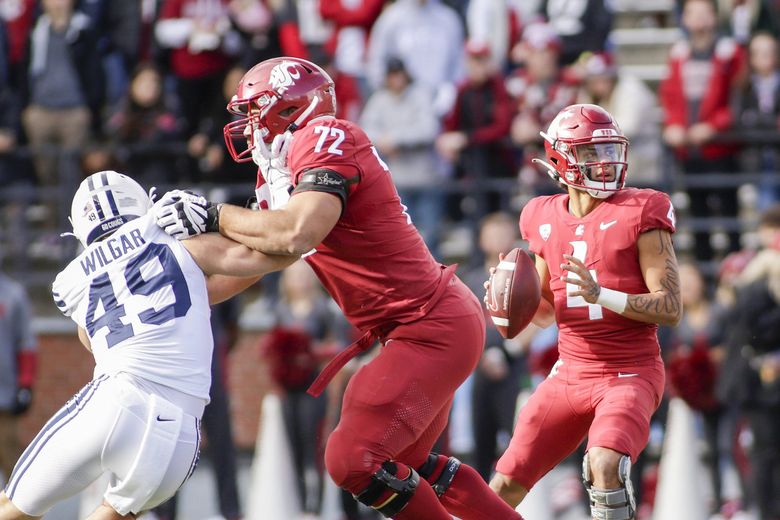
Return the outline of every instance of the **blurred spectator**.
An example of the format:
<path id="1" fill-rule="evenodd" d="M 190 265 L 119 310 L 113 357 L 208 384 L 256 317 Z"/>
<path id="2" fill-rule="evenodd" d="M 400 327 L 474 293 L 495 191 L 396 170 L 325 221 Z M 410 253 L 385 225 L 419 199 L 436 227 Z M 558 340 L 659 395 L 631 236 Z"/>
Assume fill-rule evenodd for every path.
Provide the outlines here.
<path id="1" fill-rule="evenodd" d="M 130 75 L 138 62 L 141 40 L 142 6 L 140 1 L 122 2 L 107 0 L 81 0 L 75 5 L 91 19 L 91 25 L 98 31 L 99 45 L 104 56 L 103 63 L 106 72 L 107 86 L 106 90 L 109 103 L 114 103 L 121 97 L 127 87 Z"/>
<path id="2" fill-rule="evenodd" d="M 8 69 L 6 73 L 13 89 L 17 94 L 23 85 L 23 80 L 27 75 L 25 63 L 25 56 L 27 52 L 29 34 L 32 29 L 36 7 L 36 0 L 0 1 L 0 24 L 5 25 L 6 32 Z"/>
<path id="3" fill-rule="evenodd" d="M 523 30 L 521 41 L 512 48 L 512 61 L 522 66 L 506 80 L 507 90 L 516 102 L 516 112 L 511 127 L 511 137 L 513 142 L 521 148 L 523 157 L 523 164 L 520 175 L 521 189 L 531 195 L 543 193 L 554 189 L 556 193 L 559 188 L 550 182 L 546 173 L 539 173 L 531 163 L 531 159 L 544 152 L 539 132 L 547 128 L 557 113 L 565 107 L 575 102 L 577 94 L 577 85 L 573 77 L 564 73 L 558 64 L 561 43 L 553 28 L 549 24 L 539 23 L 532 23 Z"/>
<path id="4" fill-rule="evenodd" d="M 239 65 L 229 69 L 224 79 L 221 95 L 211 103 L 211 110 L 208 116 L 201 119 L 197 132 L 188 139 L 187 148 L 189 155 L 197 164 L 196 168 L 199 172 L 200 179 L 220 183 L 236 183 L 246 181 L 251 173 L 242 165 L 233 161 L 226 160 L 223 132 L 224 127 L 229 121 L 232 115 L 224 109 L 236 91 L 237 84 L 246 72 L 245 68 Z"/>
<path id="5" fill-rule="evenodd" d="M 750 38 L 750 35 L 762 10 L 762 4 L 767 3 L 762 0 L 717 0 L 719 19 L 719 23 L 740 45 L 745 46 Z"/>
<path id="6" fill-rule="evenodd" d="M 169 147 L 181 137 L 180 124 L 168 103 L 163 88 L 163 77 L 152 63 L 142 63 L 133 72 L 127 93 L 119 108 L 110 118 L 107 124 L 115 151 L 116 156 L 122 165 L 122 170 L 145 184 L 151 185 L 161 182 L 173 184 L 179 180 L 173 153 L 178 151 Z"/>
<path id="7" fill-rule="evenodd" d="M 279 47 L 278 37 L 272 11 L 263 0 L 232 0 L 228 5 L 230 17 L 243 39 L 243 43 L 238 63 L 247 69 L 264 60 L 281 54 Z"/>
<path id="8" fill-rule="evenodd" d="M 396 0 L 381 13 L 371 32 L 368 53 L 368 75 L 371 86 L 376 89 L 384 82 L 386 61 L 392 57 L 400 58 L 416 83 L 430 90 L 434 96 L 434 104 L 437 115 L 446 112 L 454 99 L 455 85 L 463 76 L 464 61 L 463 56 L 464 30 L 457 13 L 439 0 Z"/>
<path id="9" fill-rule="evenodd" d="M 778 40 L 770 33 L 756 33 L 750 41 L 749 51 L 750 77 L 737 97 L 737 105 L 735 109 L 737 128 L 758 136 L 767 136 L 768 142 L 759 142 L 743 150 L 741 170 L 752 172 L 760 172 L 764 174 L 764 180 L 759 187 L 758 207 L 764 210 L 780 199 L 780 185 L 776 173 L 780 165 L 780 65 L 778 61 Z"/>
<path id="10" fill-rule="evenodd" d="M 653 118 L 660 114 L 658 102 L 654 93 L 643 81 L 634 76 L 624 73 L 617 67 L 611 54 L 605 53 L 590 54 L 586 53 L 577 65 L 583 82 L 576 103 L 587 103 L 599 105 L 611 113 L 619 123 L 622 130 L 630 140 L 629 155 L 631 172 L 628 178 L 631 185 L 643 187 L 659 187 L 662 181 L 659 161 L 661 153 L 660 142 L 660 124 Z"/>
<path id="11" fill-rule="evenodd" d="M 336 106 L 336 118 L 349 120 L 354 122 L 358 122 L 363 105 L 363 96 L 361 87 L 358 80 L 354 76 L 344 73 L 337 69 L 331 55 L 326 55 L 323 62 L 320 64 L 333 80 L 335 85 L 335 93 L 337 101 Z"/>
<path id="12" fill-rule="evenodd" d="M 510 45 L 518 28 L 519 20 L 507 0 L 470 0 L 466 14 L 466 19 L 469 38 L 478 41 L 486 42 L 499 70 L 504 71 L 507 66 Z"/>
<path id="13" fill-rule="evenodd" d="M 326 393 L 316 398 L 305 392 L 319 373 L 320 363 L 332 348 L 339 334 L 337 315 L 310 267 L 303 261 L 298 261 L 282 272 L 279 289 L 280 300 L 276 306 L 277 324 L 261 341 L 261 350 L 268 361 L 271 376 L 275 384 L 281 392 L 282 406 L 286 429 L 293 455 L 295 474 L 298 478 L 298 488 L 304 513 L 319 514 L 323 488 L 322 457 L 324 442 L 322 431 L 326 408 Z"/>
<path id="14" fill-rule="evenodd" d="M 394 57 L 387 62 L 385 85 L 370 97 L 362 113 L 360 123 L 388 166 L 402 201 L 430 248 L 435 250 L 439 237 L 439 228 L 443 210 L 443 196 L 438 187 L 440 181 L 433 155 L 433 143 L 438 131 L 438 121 L 432 109 L 429 92 L 414 83 L 401 60 Z"/>
<path id="15" fill-rule="evenodd" d="M 468 179 L 482 188 L 482 180 L 514 176 L 513 157 L 506 137 L 510 128 L 513 111 L 512 104 L 503 79 L 490 55 L 490 49 L 486 43 L 471 40 L 466 44 L 467 62 L 467 77 L 459 86 L 456 100 L 452 110 L 442 120 L 442 134 L 436 139 L 436 148 L 443 158 L 454 165 L 456 177 Z M 499 200 L 495 193 L 490 194 L 486 202 L 484 192 L 476 192 L 479 201 L 476 214 L 481 215 L 499 208 Z"/>
<path id="16" fill-rule="evenodd" d="M 541 11 L 560 37 L 562 46 L 560 56 L 560 64 L 565 65 L 575 62 L 583 52 L 604 52 L 608 34 L 612 28 L 613 15 L 608 0 L 585 0 L 571 1 L 543 0 Z"/>
<path id="17" fill-rule="evenodd" d="M 170 49 L 169 65 L 176 79 L 181 111 L 185 120 L 184 135 L 189 138 L 197 129 L 202 118 L 207 117 L 210 106 L 209 100 L 221 97 L 223 76 L 231 63 L 231 56 L 240 52 L 241 38 L 232 28 L 228 8 L 229 0 L 164 0 L 160 10 L 160 15 L 155 27 L 155 36 L 161 47 Z"/>
<path id="18" fill-rule="evenodd" d="M 525 357 L 518 349 L 525 340 L 505 341 L 489 319 L 487 320 L 485 349 L 473 376 L 472 399 L 472 426 L 474 434 L 474 467 L 486 481 L 490 479 L 496 459 L 507 447 L 512 434 L 515 416 L 515 405 L 525 374 Z M 466 273 L 463 279 L 480 300 L 485 296 L 484 282 L 489 278 L 489 268 L 498 265 L 500 253 L 508 253 L 516 244 L 519 229 L 517 219 L 506 213 L 491 213 L 483 219 L 480 226 L 479 247 L 485 262 Z M 520 335 L 532 336 L 536 329 L 533 325 Z"/>
<path id="19" fill-rule="evenodd" d="M 22 115 L 25 132 L 34 153 L 36 173 L 42 185 L 49 186 L 57 183 L 57 158 L 52 152 L 52 146 L 61 146 L 64 152 L 76 152 L 87 143 L 91 129 L 98 131 L 104 97 L 104 74 L 97 41 L 97 34 L 91 26 L 89 19 L 83 12 L 73 10 L 74 0 L 42 0 L 43 12 L 36 22 L 29 41 L 28 54 L 27 82 L 23 104 L 28 103 Z"/>
<path id="20" fill-rule="evenodd" d="M 681 321 L 672 331 L 673 352 L 667 358 L 667 370 L 670 383 L 674 393 L 684 399 L 691 408 L 702 414 L 707 452 L 707 464 L 713 492 L 712 514 L 719 513 L 723 504 L 721 469 L 729 461 L 734 439 L 721 434 L 721 419 L 723 415 L 723 408 L 714 395 L 718 369 L 724 357 L 723 344 L 726 331 L 726 309 L 711 300 L 708 294 L 706 282 L 696 264 L 682 262 L 680 266 L 681 294 L 684 312 Z"/>
<path id="21" fill-rule="evenodd" d="M 32 320 L 31 307 L 26 291 L 22 285 L 0 272 L 0 471 L 3 475 L 3 481 L 7 481 L 16 462 L 22 451 L 18 431 L 19 417 L 26 413 L 32 401 L 32 390 L 35 382 L 36 370 L 36 340 L 31 327 Z"/>
<path id="22" fill-rule="evenodd" d="M 727 342 L 728 352 L 727 365 L 731 374 L 726 385 L 721 385 L 718 390 L 743 408 L 746 414 L 751 428 L 753 441 L 750 451 L 752 489 L 761 520 L 771 520 L 780 517 L 780 442 L 780 342 L 780 257 L 779 242 L 780 230 L 780 208 L 773 206 L 762 215 L 761 225 L 766 233 L 773 235 L 771 247 L 767 247 L 754 257 L 741 275 L 736 304 L 728 320 L 730 333 Z"/>
<path id="23" fill-rule="evenodd" d="M 164 66 L 168 59 L 163 59 L 161 50 L 154 36 L 154 30 L 157 19 L 159 15 L 159 11 L 163 0 L 140 0 L 140 31 L 138 53 L 138 58 L 139 62 L 143 62 L 150 61 L 159 66 Z"/>
<path id="24" fill-rule="evenodd" d="M 210 403 L 206 406 L 202 419 L 202 428 L 206 438 L 203 454 L 211 461 L 214 472 L 219 510 L 222 520 L 240 520 L 242 516 L 238 492 L 236 456 L 231 423 L 227 377 L 227 356 L 234 346 L 238 338 L 238 299 L 234 298 L 212 306 L 211 323 L 214 341 L 214 350 L 212 355 L 211 372 Z M 175 520 L 178 494 L 153 510 L 159 520 Z"/>
<path id="25" fill-rule="evenodd" d="M 297 57 L 310 60 L 318 64 L 327 61 L 330 51 L 326 46 L 333 33 L 333 26 L 323 20 L 317 5 L 319 0 L 278 0 L 276 4 L 276 12 L 275 19 L 279 26 L 279 37 L 282 55 Z"/>
<path id="26" fill-rule="evenodd" d="M 334 65 L 336 70 L 357 80 L 363 96 L 367 96 L 368 90 L 366 71 L 367 48 L 369 31 L 381 12 L 386 0 L 338 0 L 324 1 L 320 0 L 319 5 L 320 14 L 324 20 L 331 22 L 334 26 L 334 31 L 329 44 L 334 56 Z"/>
<path id="27" fill-rule="evenodd" d="M 20 126 L 19 122 L 20 112 L 19 103 L 11 88 L 7 83 L 0 81 L 0 185 L 6 186 L 29 181 L 24 162 L 18 153 Z"/>
<path id="28" fill-rule="evenodd" d="M 664 113 L 663 141 L 674 149 L 681 162 L 684 175 L 690 176 L 716 172 L 733 172 L 735 168 L 733 144 L 713 142 L 718 133 L 730 128 L 734 119 L 729 105 L 734 84 L 742 72 L 744 58 L 741 50 L 733 39 L 718 36 L 716 32 L 716 14 L 714 4 L 709 0 L 687 0 L 683 7 L 682 24 L 688 36 L 674 45 L 670 52 L 668 77 L 660 84 L 660 98 Z M 733 186 L 723 187 L 707 187 L 687 188 L 690 199 L 690 212 L 693 217 L 706 217 L 711 216 L 736 217 L 738 211 L 736 190 Z M 708 229 L 694 232 L 696 258 L 709 261 L 713 253 Z M 739 249 L 739 233 L 735 230 L 729 234 L 729 251 Z"/>

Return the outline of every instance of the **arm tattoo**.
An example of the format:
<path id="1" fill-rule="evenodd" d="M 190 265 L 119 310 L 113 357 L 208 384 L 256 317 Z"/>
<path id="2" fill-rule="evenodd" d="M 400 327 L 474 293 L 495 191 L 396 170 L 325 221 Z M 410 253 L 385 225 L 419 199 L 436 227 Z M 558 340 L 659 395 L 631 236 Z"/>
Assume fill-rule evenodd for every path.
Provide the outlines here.
<path id="1" fill-rule="evenodd" d="M 679 275 L 674 255 L 674 251 L 671 236 L 658 230 L 658 255 L 665 257 L 664 273 L 660 281 L 662 289 L 655 294 L 645 295 L 631 295 L 628 299 L 628 307 L 632 310 L 639 313 L 648 313 L 663 316 L 678 317 L 681 311 L 680 288 Z"/>

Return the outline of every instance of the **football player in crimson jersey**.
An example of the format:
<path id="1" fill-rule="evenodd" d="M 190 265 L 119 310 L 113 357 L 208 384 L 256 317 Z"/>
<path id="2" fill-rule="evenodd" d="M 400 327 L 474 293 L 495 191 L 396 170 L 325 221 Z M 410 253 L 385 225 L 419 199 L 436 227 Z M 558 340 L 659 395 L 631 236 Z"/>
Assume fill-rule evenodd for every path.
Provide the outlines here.
<path id="1" fill-rule="evenodd" d="M 521 410 L 510 446 L 497 463 L 497 472 L 490 485 L 508 504 L 516 506 L 542 476 L 575 450 L 587 435 L 588 443 L 583 465 L 583 480 L 589 494 L 592 518 L 635 519 L 635 505 L 629 474 L 631 465 L 647 443 L 650 418 L 660 402 L 664 386 L 664 372 L 656 332 L 658 324 L 676 325 L 682 312 L 677 263 L 671 236 L 675 229 L 675 214 L 668 195 L 649 189 L 625 188 L 628 142 L 610 113 L 595 105 L 582 104 L 565 107 L 543 133 L 547 162 L 537 159 L 566 190 L 565 194 L 533 198 L 523 210 L 519 227 L 534 254 L 543 296 L 533 322 L 544 327 L 556 320 L 559 328 L 559 362 Z"/>
<path id="2" fill-rule="evenodd" d="M 351 323 L 366 334 L 332 361 L 308 390 L 318 396 L 334 373 L 350 358 L 379 339 L 383 345 L 378 355 L 351 378 L 344 396 L 340 422 L 328 439 L 324 464 L 335 483 L 384 515 L 398 519 L 450 520 L 452 514 L 462 519 L 515 519 L 521 517 L 489 488 L 476 471 L 455 459 L 429 452 L 446 425 L 455 390 L 475 368 L 484 345 L 484 318 L 479 301 L 454 274 L 454 266 L 445 267 L 434 260 L 401 203 L 388 170 L 364 132 L 353 123 L 335 118 L 334 84 L 325 71 L 306 60 L 285 57 L 266 60 L 246 72 L 228 109 L 241 118 L 225 126 L 228 149 L 236 161 L 254 160 L 260 168 L 257 187 L 259 200 L 265 198 L 259 188 L 270 187 L 270 211 L 254 211 L 230 205 L 216 205 L 185 196 L 171 206 L 191 233 L 174 235 L 181 238 L 204 231 L 216 231 L 261 252 L 304 256 Z M 288 201 L 285 182 L 293 188 Z M 197 220 L 205 212 L 209 218 Z"/>

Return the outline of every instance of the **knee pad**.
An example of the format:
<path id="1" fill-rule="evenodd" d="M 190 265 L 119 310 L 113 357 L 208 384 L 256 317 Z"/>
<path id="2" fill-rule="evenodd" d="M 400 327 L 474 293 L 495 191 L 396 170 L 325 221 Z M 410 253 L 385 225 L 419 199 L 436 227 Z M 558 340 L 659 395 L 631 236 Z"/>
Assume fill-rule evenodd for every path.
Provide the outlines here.
<path id="1" fill-rule="evenodd" d="M 419 482 L 419 475 L 413 468 L 409 468 L 410 473 L 404 480 L 396 477 L 397 468 L 396 463 L 387 460 L 374 474 L 370 483 L 362 492 L 355 496 L 356 500 L 376 510 L 384 516 L 390 518 L 401 512 L 414 495 Z M 389 492 L 389 497 L 377 504 L 381 497 Z"/>
<path id="2" fill-rule="evenodd" d="M 618 468 L 618 477 L 621 487 L 616 489 L 599 490 L 592 487 L 592 476 L 590 468 L 588 454 L 586 453 L 583 460 L 583 482 L 588 493 L 592 518 L 602 520 L 634 520 L 636 509 L 633 487 L 630 478 L 631 461 L 629 456 L 623 455 L 619 461 Z"/>
<path id="3" fill-rule="evenodd" d="M 441 455 L 431 452 L 426 461 L 418 470 L 420 476 L 428 481 L 438 497 L 442 496 L 450 486 L 457 472 L 461 465 L 461 461 L 454 457 L 447 458 Z M 446 459 L 443 469 L 436 478 L 434 474 L 441 459 Z"/>

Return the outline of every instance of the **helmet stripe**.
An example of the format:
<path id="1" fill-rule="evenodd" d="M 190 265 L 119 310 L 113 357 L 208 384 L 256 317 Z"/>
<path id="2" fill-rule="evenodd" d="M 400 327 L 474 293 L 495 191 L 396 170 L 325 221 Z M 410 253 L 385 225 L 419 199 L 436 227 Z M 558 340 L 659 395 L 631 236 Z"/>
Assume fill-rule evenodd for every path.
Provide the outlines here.
<path id="1" fill-rule="evenodd" d="M 88 186 L 89 190 L 92 194 L 92 200 L 99 218 L 101 221 L 105 219 L 105 216 L 97 195 L 95 192 L 94 180 L 94 176 L 90 176 L 88 179 Z"/>
<path id="2" fill-rule="evenodd" d="M 112 190 L 108 189 L 105 193 L 108 200 L 109 205 L 113 214 L 115 215 L 119 214 L 118 208 L 116 204 L 116 203 Z"/>

